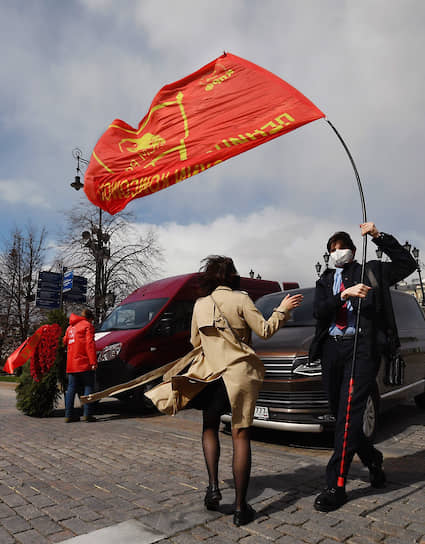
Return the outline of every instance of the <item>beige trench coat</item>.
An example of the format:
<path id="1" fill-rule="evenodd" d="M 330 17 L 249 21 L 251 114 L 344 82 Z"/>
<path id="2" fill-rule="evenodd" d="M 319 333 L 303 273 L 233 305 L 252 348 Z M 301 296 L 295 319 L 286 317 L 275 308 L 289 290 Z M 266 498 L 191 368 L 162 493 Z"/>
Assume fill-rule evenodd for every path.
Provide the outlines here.
<path id="1" fill-rule="evenodd" d="M 195 348 L 202 345 L 204 357 L 191 365 L 185 375 L 206 379 L 211 376 L 221 373 L 229 398 L 232 410 L 232 428 L 243 428 L 251 426 L 256 402 L 264 377 L 264 366 L 250 345 L 252 330 L 263 339 L 271 337 L 290 316 L 276 311 L 266 320 L 248 295 L 241 291 L 233 291 L 230 287 L 220 286 L 211 294 L 219 308 L 220 312 L 210 296 L 198 299 L 195 304 L 192 319 L 191 342 Z M 220 310 L 237 336 L 242 340 L 242 344 L 237 340 L 221 315 Z"/>

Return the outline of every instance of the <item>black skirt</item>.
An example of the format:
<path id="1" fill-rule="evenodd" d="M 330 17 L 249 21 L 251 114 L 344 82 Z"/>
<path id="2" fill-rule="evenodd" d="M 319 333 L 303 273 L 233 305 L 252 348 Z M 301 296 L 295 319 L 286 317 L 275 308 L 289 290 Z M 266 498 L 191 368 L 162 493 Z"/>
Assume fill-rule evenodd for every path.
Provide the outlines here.
<path id="1" fill-rule="evenodd" d="M 191 400 L 187 406 L 187 408 L 194 408 L 200 410 L 205 410 L 210 413 L 214 412 L 220 415 L 231 411 L 230 403 L 225 385 L 223 379 L 221 378 L 210 383 L 197 395 Z"/>

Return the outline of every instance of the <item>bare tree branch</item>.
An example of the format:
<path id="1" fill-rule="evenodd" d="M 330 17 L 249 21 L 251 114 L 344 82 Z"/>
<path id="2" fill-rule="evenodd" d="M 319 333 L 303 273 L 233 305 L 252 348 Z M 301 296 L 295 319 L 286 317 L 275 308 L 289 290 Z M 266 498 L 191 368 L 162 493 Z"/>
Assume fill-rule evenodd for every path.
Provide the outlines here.
<path id="1" fill-rule="evenodd" d="M 61 247 L 58 256 L 61 262 L 79 274 L 87 277 L 89 282 L 89 297 L 92 305 L 103 320 L 112 301 L 116 299 L 121 300 L 135 289 L 147 282 L 152 275 L 158 273 L 158 267 L 162 260 L 162 250 L 159 246 L 155 232 L 151 231 L 135 239 L 132 214 L 127 212 L 112 216 L 89 204 L 81 204 L 66 214 L 65 230 L 60 239 Z"/>

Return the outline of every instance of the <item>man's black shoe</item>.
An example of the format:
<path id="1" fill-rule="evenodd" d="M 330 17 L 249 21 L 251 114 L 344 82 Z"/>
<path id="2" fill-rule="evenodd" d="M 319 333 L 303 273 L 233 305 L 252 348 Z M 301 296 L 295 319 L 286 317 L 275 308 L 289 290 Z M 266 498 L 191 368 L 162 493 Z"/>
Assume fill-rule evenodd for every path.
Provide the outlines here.
<path id="1" fill-rule="evenodd" d="M 209 485 L 207 488 L 206 494 L 204 499 L 204 503 L 207 509 L 212 511 L 218 510 L 220 500 L 222 499 L 221 493 L 217 485 Z"/>
<path id="2" fill-rule="evenodd" d="M 234 525 L 238 527 L 245 525 L 251 522 L 255 519 L 256 512 L 248 503 L 244 508 L 240 510 L 235 510 L 233 520 Z"/>
<path id="3" fill-rule="evenodd" d="M 316 498 L 314 504 L 314 508 L 319 511 L 328 512 L 336 510 L 342 506 L 347 500 L 347 496 L 344 488 L 325 488 Z"/>
<path id="4" fill-rule="evenodd" d="M 370 482 L 372 487 L 377 488 L 381 488 L 385 487 L 386 481 L 386 477 L 385 473 L 383 469 L 383 456 L 380 451 L 376 450 L 377 456 L 376 454 L 376 459 L 369 467 L 369 476 Z"/>

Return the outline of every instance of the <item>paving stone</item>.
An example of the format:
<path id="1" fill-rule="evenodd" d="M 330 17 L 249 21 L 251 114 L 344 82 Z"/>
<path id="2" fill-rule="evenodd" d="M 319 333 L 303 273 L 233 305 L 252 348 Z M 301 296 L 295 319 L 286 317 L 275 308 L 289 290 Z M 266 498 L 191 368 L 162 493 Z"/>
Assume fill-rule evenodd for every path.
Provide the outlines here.
<path id="1" fill-rule="evenodd" d="M 43 516 L 31 520 L 30 522 L 32 526 L 40 533 L 45 536 L 55 533 L 59 532 L 63 529 L 59 524 L 53 521 L 47 516 Z"/>
<path id="2" fill-rule="evenodd" d="M 26 501 L 23 497 L 16 493 L 12 494 L 11 494 L 3 496 L 2 499 L 4 503 L 13 508 L 19 506 L 28 504 L 27 499 Z"/>
<path id="3" fill-rule="evenodd" d="M 346 540 L 347 544 L 375 544 L 383 541 L 382 536 L 379 540 L 376 538 L 370 537 L 363 535 L 357 535 L 350 537 L 347 541 Z"/>
<path id="4" fill-rule="evenodd" d="M 30 520 L 39 517 L 43 515 L 43 512 L 31 504 L 21 506 L 14 509 L 17 514 L 22 517 L 26 520 Z"/>
<path id="5" fill-rule="evenodd" d="M 55 521 L 59 521 L 73 517 L 71 509 L 66 506 L 56 505 L 54 506 L 50 506 L 42 509 L 42 513 L 46 514 L 50 517 Z"/>
<path id="6" fill-rule="evenodd" d="M 31 528 L 28 522 L 21 518 L 15 515 L 14 517 L 6 518 L 1 519 L 1 523 L 6 530 L 12 534 L 24 531 Z"/>
<path id="7" fill-rule="evenodd" d="M 336 540 L 340 541 L 344 541 L 355 533 L 355 527 L 352 525 L 339 522 L 335 525 L 335 520 L 330 519 L 332 518 L 327 519 L 327 516 L 322 516 L 322 518 L 314 522 L 310 521 L 304 524 L 302 528 L 313 533 L 318 533 L 326 537 L 334 538 Z"/>
<path id="8" fill-rule="evenodd" d="M 323 539 L 323 535 L 317 534 L 317 531 L 313 532 L 308 531 L 301 527 L 286 524 L 279 527 L 279 530 L 283 533 L 292 537 L 297 540 L 306 542 L 310 544 L 317 544 Z"/>
<path id="9" fill-rule="evenodd" d="M 29 497 L 28 498 L 28 502 L 29 501 L 35 506 L 39 508 L 41 508 L 54 505 L 56 504 L 55 500 L 43 494 L 39 494 Z"/>
<path id="10" fill-rule="evenodd" d="M 14 544 L 15 542 L 15 540 L 13 536 L 2 527 L 0 527 L 0 540 L 1 544 Z"/>
<path id="11" fill-rule="evenodd" d="M 73 532 L 74 534 L 79 535 L 90 533 L 94 528 L 93 524 L 84 521 L 78 518 L 70 518 L 61 521 L 60 524 L 67 529 Z"/>
<path id="12" fill-rule="evenodd" d="M 241 544 L 270 544 L 271 540 L 270 539 L 260 535 L 255 534 L 257 535 L 253 535 L 241 538 L 238 542 Z"/>
<path id="13" fill-rule="evenodd" d="M 20 544 L 48 544 L 48 540 L 38 532 L 35 530 L 30 530 L 15 535 L 16 541 Z"/>
<path id="14" fill-rule="evenodd" d="M 283 533 L 268 526 L 264 522 L 260 522 L 256 519 L 254 522 L 246 526 L 246 529 L 250 532 L 269 540 L 274 540 L 279 538 Z"/>
<path id="15" fill-rule="evenodd" d="M 215 536 L 216 534 L 215 532 L 204 526 L 200 525 L 201 526 L 196 527 L 191 530 L 191 533 L 199 540 L 206 540 Z"/>
<path id="16" fill-rule="evenodd" d="M 277 544 L 295 544 L 292 536 L 286 535 L 284 535 L 274 542 Z"/>
<path id="17" fill-rule="evenodd" d="M 200 543 L 199 539 L 198 539 L 189 532 L 185 531 L 185 532 L 175 535 L 173 535 L 170 539 L 173 544 L 198 544 Z"/>
<path id="18" fill-rule="evenodd" d="M 76 516 L 85 521 L 93 521 L 103 517 L 101 514 L 93 510 L 92 510 L 86 506 L 79 506 L 77 507 L 72 509 L 72 516 Z"/>
<path id="19" fill-rule="evenodd" d="M 0 519 L 14 515 L 15 511 L 7 505 L 3 503 L 0 502 Z"/>

